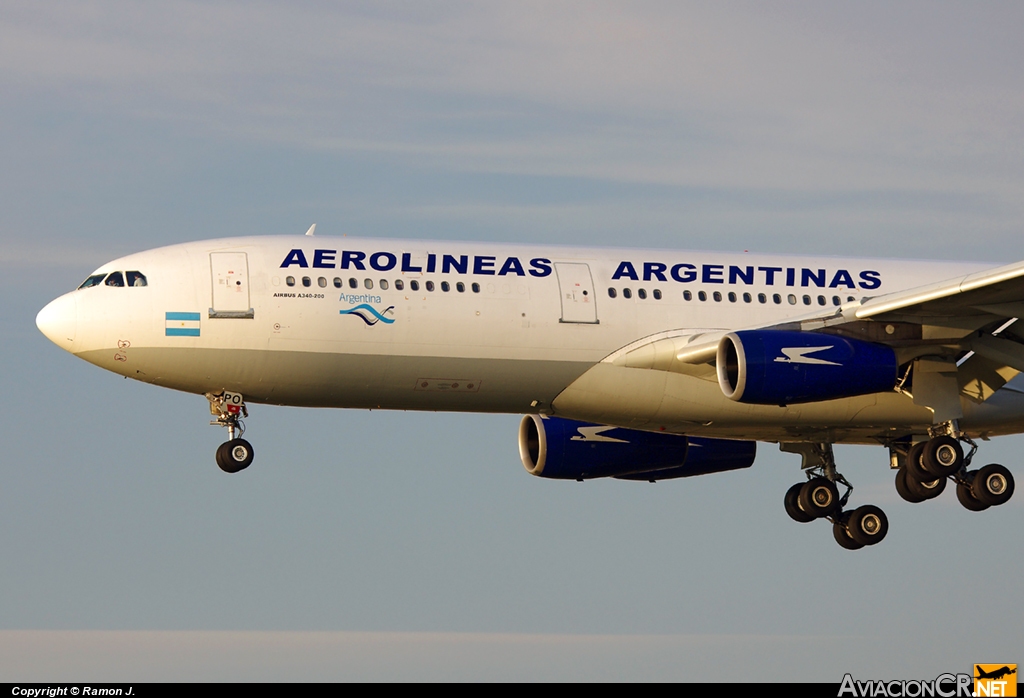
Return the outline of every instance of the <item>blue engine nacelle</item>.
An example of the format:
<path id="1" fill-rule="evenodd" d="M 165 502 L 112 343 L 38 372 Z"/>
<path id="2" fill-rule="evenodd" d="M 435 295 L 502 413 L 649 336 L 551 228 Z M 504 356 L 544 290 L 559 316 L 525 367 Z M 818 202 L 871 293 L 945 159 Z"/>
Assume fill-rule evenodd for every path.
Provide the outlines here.
<path id="1" fill-rule="evenodd" d="M 717 354 L 717 371 L 720 387 L 727 398 L 743 403 L 780 405 L 811 402 L 891 391 L 897 383 L 898 366 L 894 350 L 888 346 L 822 333 L 790 331 L 757 330 L 729 333 L 720 341 Z"/>
<path id="2" fill-rule="evenodd" d="M 521 423 L 519 433 L 519 448 L 522 461 L 527 471 L 540 477 L 577 480 L 604 477 L 643 480 L 668 479 L 748 467 L 753 463 L 755 443 L 696 438 L 689 439 L 681 435 L 639 431 L 554 417 L 525 415 Z"/>
<path id="3" fill-rule="evenodd" d="M 756 454 L 756 442 L 735 440 L 717 439 L 690 436 L 688 440 L 688 450 L 684 464 L 678 467 L 616 476 L 617 479 L 653 481 L 679 478 L 747 468 L 753 465 Z"/>

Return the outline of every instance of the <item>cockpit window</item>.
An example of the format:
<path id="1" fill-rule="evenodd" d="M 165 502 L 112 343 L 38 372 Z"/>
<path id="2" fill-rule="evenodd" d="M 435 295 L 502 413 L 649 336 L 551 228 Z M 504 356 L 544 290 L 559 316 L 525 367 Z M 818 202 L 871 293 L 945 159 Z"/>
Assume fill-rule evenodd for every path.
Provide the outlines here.
<path id="1" fill-rule="evenodd" d="M 127 285 L 130 287 L 144 287 L 148 285 L 145 275 L 138 271 L 126 271 Z"/>
<path id="2" fill-rule="evenodd" d="M 80 285 L 79 289 L 88 288 L 94 286 L 99 285 L 105 277 L 107 275 L 105 274 L 96 274 L 89 277 Z"/>
<path id="3" fill-rule="evenodd" d="M 118 271 L 119 272 L 113 272 L 108 275 L 105 281 L 105 285 L 113 287 L 121 287 L 125 286 L 124 279 L 122 273 Z"/>

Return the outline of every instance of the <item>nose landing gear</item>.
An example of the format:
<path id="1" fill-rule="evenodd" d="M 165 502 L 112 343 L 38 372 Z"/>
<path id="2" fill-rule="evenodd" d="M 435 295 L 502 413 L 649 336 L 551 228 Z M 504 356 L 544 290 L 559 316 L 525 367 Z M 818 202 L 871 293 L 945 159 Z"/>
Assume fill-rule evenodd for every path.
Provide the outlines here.
<path id="1" fill-rule="evenodd" d="M 217 419 L 210 422 L 211 425 L 228 428 L 228 440 L 216 450 L 216 464 L 226 473 L 236 473 L 248 467 L 253 462 L 254 452 L 252 445 L 241 437 L 245 429 L 241 418 L 249 416 L 242 395 L 225 391 L 218 396 L 208 392 L 206 396 L 210 403 L 211 414 Z"/>

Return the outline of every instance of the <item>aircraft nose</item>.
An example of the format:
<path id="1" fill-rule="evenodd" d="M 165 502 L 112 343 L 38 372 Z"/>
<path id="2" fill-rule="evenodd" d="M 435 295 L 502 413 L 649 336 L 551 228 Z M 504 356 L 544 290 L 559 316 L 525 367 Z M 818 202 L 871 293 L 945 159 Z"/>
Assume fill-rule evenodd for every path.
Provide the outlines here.
<path id="1" fill-rule="evenodd" d="M 58 346 L 68 351 L 73 351 L 77 327 L 77 300 L 73 293 L 64 295 L 52 301 L 37 314 L 36 323 L 39 330 L 49 339 Z"/>

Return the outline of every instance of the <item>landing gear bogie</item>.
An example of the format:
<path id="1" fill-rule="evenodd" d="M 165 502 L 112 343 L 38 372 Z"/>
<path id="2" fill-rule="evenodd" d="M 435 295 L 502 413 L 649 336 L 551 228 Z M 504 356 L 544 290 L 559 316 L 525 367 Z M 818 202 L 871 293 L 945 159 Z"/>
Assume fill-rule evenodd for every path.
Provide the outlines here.
<path id="1" fill-rule="evenodd" d="M 815 518 L 829 516 L 840 508 L 840 497 L 836 485 L 825 477 L 816 477 L 803 484 L 799 492 L 798 501 L 800 509 Z"/>
<path id="2" fill-rule="evenodd" d="M 970 511 L 979 512 L 988 509 L 990 505 L 985 504 L 976 499 L 972 491 L 972 485 L 975 474 L 975 472 L 964 473 L 963 480 L 957 483 L 956 494 L 958 500 L 962 506 Z"/>
<path id="3" fill-rule="evenodd" d="M 812 521 L 816 518 L 805 511 L 800 507 L 799 500 L 800 493 L 805 483 L 797 483 L 788 490 L 784 498 L 784 503 L 787 514 L 795 521 L 802 523 L 807 523 Z"/>
<path id="4" fill-rule="evenodd" d="M 964 453 L 959 441 L 950 436 L 943 435 L 935 437 L 924 443 L 921 460 L 924 470 L 933 476 L 939 478 L 943 478 L 953 475 L 961 469 L 964 463 Z M 919 478 L 924 482 L 924 478 Z"/>
<path id="5" fill-rule="evenodd" d="M 833 524 L 833 534 L 834 538 L 839 545 L 845 549 L 850 550 L 857 550 L 864 547 L 864 544 L 853 539 L 848 530 L 847 525 L 848 515 L 838 516 Z"/>
<path id="6" fill-rule="evenodd" d="M 973 497 L 979 502 L 988 506 L 998 506 L 1007 502 L 1012 496 L 1015 488 L 1013 475 L 1004 466 L 997 464 L 990 464 L 979 469 L 973 476 L 970 487 Z"/>
<path id="7" fill-rule="evenodd" d="M 907 467 L 898 469 L 895 480 L 895 487 L 900 497 L 906 501 L 913 503 L 920 503 L 926 501 L 927 497 L 920 495 L 916 488 L 912 488 L 910 484 L 911 479 Z M 912 480 L 915 484 L 917 480 Z"/>
<path id="8" fill-rule="evenodd" d="M 877 544 L 884 539 L 888 531 L 888 521 L 886 515 L 879 507 L 872 505 L 864 505 L 854 510 L 846 521 L 846 530 L 854 541 L 865 546 Z"/>

